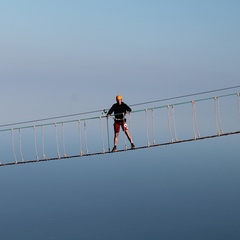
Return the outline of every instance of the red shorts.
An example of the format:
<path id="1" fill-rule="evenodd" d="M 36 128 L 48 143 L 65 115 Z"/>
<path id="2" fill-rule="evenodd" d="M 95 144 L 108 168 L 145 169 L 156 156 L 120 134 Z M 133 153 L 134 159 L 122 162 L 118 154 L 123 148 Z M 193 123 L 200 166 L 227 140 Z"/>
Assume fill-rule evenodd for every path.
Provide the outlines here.
<path id="1" fill-rule="evenodd" d="M 128 126 L 126 122 L 120 121 L 122 122 L 115 122 L 114 125 L 114 131 L 115 133 L 119 133 L 120 131 L 120 126 L 121 126 L 123 131 L 124 131 L 128 130 Z"/>

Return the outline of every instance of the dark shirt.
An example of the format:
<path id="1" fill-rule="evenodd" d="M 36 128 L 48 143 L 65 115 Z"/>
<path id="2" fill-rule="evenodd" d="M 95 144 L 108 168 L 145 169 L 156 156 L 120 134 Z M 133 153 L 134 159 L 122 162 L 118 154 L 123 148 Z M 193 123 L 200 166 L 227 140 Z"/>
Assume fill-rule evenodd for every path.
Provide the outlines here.
<path id="1" fill-rule="evenodd" d="M 112 105 L 112 106 L 109 110 L 107 114 L 111 115 L 114 112 L 115 119 L 118 120 L 123 121 L 124 119 L 124 114 L 125 116 L 126 112 L 130 112 L 132 111 L 130 107 L 126 104 L 123 102 L 120 104 L 116 103 Z"/>

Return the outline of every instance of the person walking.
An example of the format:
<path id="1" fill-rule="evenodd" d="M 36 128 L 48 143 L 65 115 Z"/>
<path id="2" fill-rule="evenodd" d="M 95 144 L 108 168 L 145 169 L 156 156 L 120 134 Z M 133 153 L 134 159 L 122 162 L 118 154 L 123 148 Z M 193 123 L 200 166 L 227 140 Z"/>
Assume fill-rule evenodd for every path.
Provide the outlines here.
<path id="1" fill-rule="evenodd" d="M 119 137 L 120 127 L 122 128 L 122 129 L 125 133 L 131 145 L 131 149 L 134 149 L 135 147 L 131 136 L 128 129 L 128 125 L 127 125 L 125 116 L 126 114 L 131 112 L 132 111 L 130 107 L 125 103 L 122 100 L 122 96 L 118 95 L 116 97 L 116 103 L 112 105 L 107 114 L 107 118 L 108 117 L 113 113 L 114 113 L 114 146 L 112 150 L 112 152 L 116 152 L 117 151 L 118 135 Z"/>

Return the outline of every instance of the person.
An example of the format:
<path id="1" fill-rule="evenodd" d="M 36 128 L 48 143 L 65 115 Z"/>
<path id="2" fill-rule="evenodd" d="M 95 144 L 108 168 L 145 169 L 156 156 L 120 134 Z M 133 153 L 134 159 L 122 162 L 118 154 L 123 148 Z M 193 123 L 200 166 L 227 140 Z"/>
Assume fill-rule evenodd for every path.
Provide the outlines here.
<path id="1" fill-rule="evenodd" d="M 131 149 L 134 149 L 135 147 L 131 136 L 128 129 L 128 125 L 127 125 L 125 116 L 126 114 L 131 112 L 132 111 L 130 107 L 122 101 L 122 96 L 118 95 L 116 97 L 116 103 L 112 105 L 112 106 L 107 113 L 107 117 L 109 117 L 113 112 L 114 114 L 114 146 L 112 150 L 112 152 L 113 152 L 117 151 L 118 135 L 119 137 L 120 127 L 121 127 L 123 131 L 124 131 L 131 145 Z"/>

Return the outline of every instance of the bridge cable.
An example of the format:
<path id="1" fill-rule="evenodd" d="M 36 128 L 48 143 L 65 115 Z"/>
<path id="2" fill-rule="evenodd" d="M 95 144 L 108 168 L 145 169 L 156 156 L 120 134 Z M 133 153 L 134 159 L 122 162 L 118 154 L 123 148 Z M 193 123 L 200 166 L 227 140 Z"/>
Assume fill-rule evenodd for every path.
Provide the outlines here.
<path id="1" fill-rule="evenodd" d="M 174 109 L 174 105 L 172 105 L 172 113 L 173 123 L 175 136 L 175 140 L 178 141 L 177 133 L 176 128 L 175 114 Z"/>
<path id="2" fill-rule="evenodd" d="M 89 152 L 87 142 L 87 132 L 86 119 L 84 119 L 84 136 L 85 142 L 86 152 L 88 155 Z"/>
<path id="3" fill-rule="evenodd" d="M 38 156 L 37 145 L 37 141 L 36 132 L 36 128 L 34 124 L 33 128 L 34 134 L 34 140 L 35 150 L 36 156 L 36 160 L 39 160 Z"/>
<path id="4" fill-rule="evenodd" d="M 192 123 L 194 135 L 195 140 L 198 136 L 198 138 L 200 137 L 200 133 L 199 131 L 197 119 L 196 112 L 196 106 L 195 101 L 192 101 Z"/>
<path id="5" fill-rule="evenodd" d="M 41 128 L 41 132 L 42 146 L 42 158 L 45 159 L 46 158 L 45 154 L 44 141 L 44 125 L 42 125 Z"/>
<path id="6" fill-rule="evenodd" d="M 147 145 L 148 146 L 150 146 L 149 136 L 148 127 L 148 109 L 145 109 L 145 116 L 146 130 Z"/>
<path id="7" fill-rule="evenodd" d="M 127 137 L 125 127 L 125 123 L 122 124 L 124 124 L 123 128 L 124 132 L 124 142 L 125 150 L 127 150 Z"/>
<path id="8" fill-rule="evenodd" d="M 170 109 L 169 111 L 170 107 L 171 106 L 167 105 L 167 111 L 168 115 L 167 113 L 168 117 L 168 128 L 170 136 L 170 139 L 173 144 L 174 141 L 172 135 L 171 126 L 170 113 Z"/>
<path id="9" fill-rule="evenodd" d="M 220 135 L 223 133 L 221 123 L 220 114 L 219 99 L 218 97 L 214 97 L 214 101 L 215 113 L 216 124 L 218 133 Z"/>
<path id="10" fill-rule="evenodd" d="M 240 87 L 240 85 L 238 86 L 229 87 L 218 89 L 207 91 L 206 91 L 195 93 L 183 95 L 178 96 L 174 97 L 165 98 L 157 100 L 149 101 L 133 104 L 129 105 L 131 106 L 135 106 L 149 104 L 153 103 L 166 101 L 178 99 L 189 97 L 201 95 L 206 94 L 222 91 L 229 90 L 233 89 L 238 88 Z"/>
<path id="11" fill-rule="evenodd" d="M 240 120 L 240 93 L 237 93 L 237 97 L 238 101 L 237 100 L 238 104 L 238 112 L 239 122 Z"/>
<path id="12" fill-rule="evenodd" d="M 11 129 L 12 141 L 12 148 L 13 150 L 14 158 L 16 165 L 18 163 L 15 150 L 14 137 L 14 131 L 15 130 Z"/>
<path id="13" fill-rule="evenodd" d="M 64 122 L 62 122 L 62 141 L 63 149 L 63 153 L 65 157 L 67 156 L 66 152 L 65 141 L 65 135 L 64 126 Z"/>
<path id="14" fill-rule="evenodd" d="M 57 155 L 59 159 L 61 155 L 60 154 L 59 149 L 58 136 L 57 123 L 54 123 L 55 129 L 55 133 L 56 145 Z"/>
<path id="15" fill-rule="evenodd" d="M 80 152 L 80 156 L 82 156 L 83 155 L 82 144 L 81 127 L 81 121 L 79 118 L 78 123 L 79 136 L 79 140 Z"/>
<path id="16" fill-rule="evenodd" d="M 235 86 L 218 89 L 207 91 L 200 92 L 196 93 L 178 96 L 175 97 L 165 98 L 157 100 L 143 102 L 141 103 L 131 104 L 128 106 L 135 106 L 148 104 L 152 103 L 161 102 L 165 101 L 172 100 L 189 97 L 195 96 L 212 93 L 216 92 L 229 90 L 239 88 L 240 86 L 239 84 L 239 86 Z M 77 116 L 89 114 L 98 113 L 103 111 L 103 110 L 95 110 L 93 111 L 83 112 L 79 113 L 64 115 L 46 118 L 37 119 L 28 121 L 25 121 L 7 124 L 0 125 L 0 127 L 15 126 L 13 125 L 26 124 L 36 122 L 46 121 L 60 119 L 64 118 Z M 104 111 L 108 111 L 105 108 Z"/>
<path id="17" fill-rule="evenodd" d="M 156 142 L 155 139 L 155 130 L 154 117 L 154 110 L 152 107 L 151 111 L 152 115 L 151 113 L 152 119 L 152 132 L 153 140 L 153 144 L 154 146 Z"/>
<path id="18" fill-rule="evenodd" d="M 102 117 L 101 116 L 99 117 L 100 121 L 100 129 L 102 144 L 102 153 L 105 153 L 104 144 L 104 140 L 102 126 Z"/>
<path id="19" fill-rule="evenodd" d="M 19 140 L 20 152 L 22 163 L 24 161 L 22 149 L 22 141 L 21 132 L 21 128 L 19 128 Z"/>

